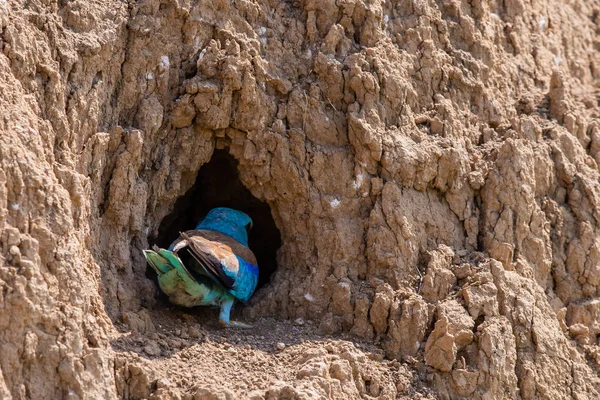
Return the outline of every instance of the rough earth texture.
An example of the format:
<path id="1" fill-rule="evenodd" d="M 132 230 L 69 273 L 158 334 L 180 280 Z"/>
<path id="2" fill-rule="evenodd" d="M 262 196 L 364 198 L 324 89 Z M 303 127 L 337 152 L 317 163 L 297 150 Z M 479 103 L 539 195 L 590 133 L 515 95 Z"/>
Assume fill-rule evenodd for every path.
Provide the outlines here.
<path id="1" fill-rule="evenodd" d="M 208 1 L 170 0 L 112 1 L 0 0 L 0 399 L 94 399 L 105 398 L 200 399 L 432 398 L 447 399 L 594 399 L 600 397 L 600 133 L 598 84 L 600 76 L 600 2 L 596 0 L 402 0 L 216 0 Z M 218 330 L 214 313 L 170 308 L 157 299 L 156 284 L 148 278 L 141 251 L 216 149 L 225 149 L 238 160 L 240 180 L 257 198 L 267 202 L 282 238 L 277 271 L 238 317 L 256 323 L 251 331 Z"/>

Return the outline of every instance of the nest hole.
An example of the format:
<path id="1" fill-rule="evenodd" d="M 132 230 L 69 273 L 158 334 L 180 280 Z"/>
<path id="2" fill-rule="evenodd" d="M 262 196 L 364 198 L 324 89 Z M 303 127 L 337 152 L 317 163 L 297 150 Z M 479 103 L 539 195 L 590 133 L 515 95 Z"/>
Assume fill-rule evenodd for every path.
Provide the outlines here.
<path id="1" fill-rule="evenodd" d="M 249 215 L 253 221 L 253 227 L 249 234 L 249 246 L 256 256 L 259 267 L 259 278 L 257 290 L 269 282 L 271 276 L 277 267 L 276 254 L 281 244 L 281 237 L 273 219 L 269 205 L 253 196 L 249 190 L 243 185 L 238 175 L 237 162 L 226 150 L 216 150 L 209 162 L 201 167 L 194 184 L 187 192 L 176 201 L 173 211 L 161 220 L 157 237 L 149 239 L 150 244 L 166 248 L 176 239 L 181 231 L 194 229 L 198 222 L 212 209 L 216 207 L 228 207 L 242 211 Z M 150 276 L 152 276 L 151 270 L 148 266 Z"/>

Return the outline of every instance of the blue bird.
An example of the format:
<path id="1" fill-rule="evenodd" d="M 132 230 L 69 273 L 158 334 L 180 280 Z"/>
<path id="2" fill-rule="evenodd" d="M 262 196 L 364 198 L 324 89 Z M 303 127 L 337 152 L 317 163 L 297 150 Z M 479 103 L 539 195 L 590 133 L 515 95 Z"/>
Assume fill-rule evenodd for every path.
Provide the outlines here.
<path id="1" fill-rule="evenodd" d="M 246 302 L 254 292 L 258 281 L 258 265 L 254 254 L 248 247 L 248 232 L 252 226 L 252 219 L 243 212 L 228 208 L 221 207 L 212 209 L 198 224 L 195 230 L 180 233 L 180 237 L 171 244 L 168 250 L 154 246 L 153 250 L 143 250 L 145 258 L 158 275 L 158 282 L 162 291 L 169 296 L 170 302 L 187 307 L 211 305 L 220 307 L 219 321 L 222 325 L 230 327 L 250 328 L 251 326 L 240 322 L 230 321 L 230 312 L 235 300 Z"/>

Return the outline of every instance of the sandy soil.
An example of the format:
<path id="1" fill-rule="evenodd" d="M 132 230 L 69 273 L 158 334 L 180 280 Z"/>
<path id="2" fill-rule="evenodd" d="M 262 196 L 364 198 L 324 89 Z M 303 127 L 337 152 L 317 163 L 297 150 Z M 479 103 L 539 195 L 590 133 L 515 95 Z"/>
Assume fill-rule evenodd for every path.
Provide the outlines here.
<path id="1" fill-rule="evenodd" d="M 600 73 L 600 1 L 318 0 L 168 0 L 112 1 L 0 0 L 0 399 L 222 399 L 419 398 L 452 399 L 600 399 L 600 137 L 598 77 Z M 218 202 L 248 210 L 258 226 L 251 243 L 260 260 L 264 283 L 247 305 L 238 307 L 236 317 L 255 324 L 250 331 L 219 330 L 214 310 L 183 310 L 167 305 L 149 274 L 141 250 L 169 238 Z M 221 171 L 217 159 L 235 167 Z"/>

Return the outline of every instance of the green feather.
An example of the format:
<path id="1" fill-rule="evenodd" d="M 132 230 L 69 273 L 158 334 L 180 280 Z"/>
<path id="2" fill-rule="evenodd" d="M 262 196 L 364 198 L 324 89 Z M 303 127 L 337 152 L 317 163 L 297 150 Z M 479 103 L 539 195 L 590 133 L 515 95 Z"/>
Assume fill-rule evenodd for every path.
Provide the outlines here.
<path id="1" fill-rule="evenodd" d="M 156 272 L 160 276 L 167 273 L 173 269 L 169 264 L 168 260 L 162 257 L 162 256 L 151 250 L 143 250 L 143 254 L 150 265 Z"/>
<path id="2" fill-rule="evenodd" d="M 168 295 L 173 303 L 189 307 L 200 305 L 216 304 L 221 295 L 220 291 L 214 291 L 212 285 L 208 286 L 200 283 L 193 277 L 177 255 L 171 251 L 155 247 L 154 251 L 152 250 L 144 250 L 143 253 L 148 262 L 158 275 L 158 280 L 160 288 Z"/>
<path id="3" fill-rule="evenodd" d="M 170 265 L 181 272 L 182 279 L 187 281 L 189 280 L 193 282 L 198 283 L 197 282 L 185 266 L 177 254 L 165 249 L 157 249 L 160 256 L 167 260 Z"/>

